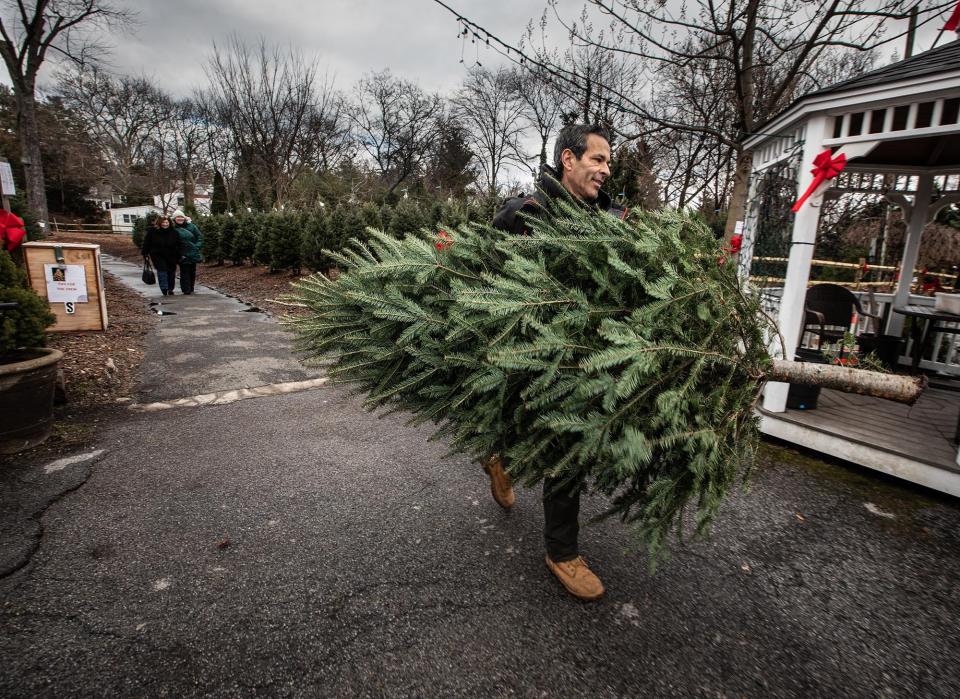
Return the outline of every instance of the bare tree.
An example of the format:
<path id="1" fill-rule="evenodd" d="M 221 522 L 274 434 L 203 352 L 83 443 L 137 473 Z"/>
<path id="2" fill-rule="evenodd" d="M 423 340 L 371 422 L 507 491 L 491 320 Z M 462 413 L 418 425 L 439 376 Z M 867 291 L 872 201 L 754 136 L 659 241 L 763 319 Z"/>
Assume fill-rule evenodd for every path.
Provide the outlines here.
<path id="1" fill-rule="evenodd" d="M 524 71 L 515 67 L 512 74 L 518 96 L 523 104 L 523 118 L 530 130 L 536 133 L 539 145 L 538 162 L 538 169 L 548 164 L 547 143 L 556 134 L 567 100 L 553 85 L 541 71 Z M 535 176 L 536 171 L 530 168 Z"/>
<path id="2" fill-rule="evenodd" d="M 51 51 L 76 62 L 84 63 L 104 50 L 89 39 L 89 30 L 126 23 L 131 17 L 106 0 L 36 0 L 32 2 L 4 0 L 0 20 L 0 53 L 9 74 L 16 100 L 18 133 L 20 138 L 28 206 L 39 220 L 45 223 L 48 217 L 36 106 L 36 82 L 39 71 Z"/>
<path id="3" fill-rule="evenodd" d="M 106 168 L 96 145 L 92 141 L 82 121 L 55 96 L 50 96 L 37 104 L 38 127 L 41 135 L 41 145 L 48 202 L 51 212 L 61 212 L 71 214 L 89 214 L 92 203 L 83 200 L 90 188 L 102 182 L 106 172 Z M 20 162 L 20 140 L 18 134 L 16 118 L 16 102 L 12 90 L 6 86 L 0 86 L 0 151 L 4 152 L 11 161 Z"/>
<path id="4" fill-rule="evenodd" d="M 495 72 L 479 67 L 473 67 L 469 72 L 464 84 L 452 100 L 456 116 L 466 129 L 468 142 L 480 165 L 485 187 L 492 196 L 497 194 L 499 177 L 504 167 L 513 163 L 522 164 L 521 144 L 526 128 L 523 118 L 524 104 L 517 91 L 517 85 L 509 70 L 502 68 Z"/>
<path id="5" fill-rule="evenodd" d="M 238 165 L 234 144 L 234 138 L 229 126 L 220 119 L 217 114 L 217 108 L 208 92 L 198 90 L 194 95 L 193 99 L 203 115 L 202 124 L 206 132 L 203 142 L 203 159 L 212 170 L 220 172 L 224 179 L 224 183 L 229 201 L 235 201 L 239 192 L 243 190 L 243 185 L 237 181 Z"/>
<path id="6" fill-rule="evenodd" d="M 462 198 L 466 197 L 468 187 L 474 184 L 477 178 L 476 159 L 470 147 L 468 135 L 464 126 L 457 117 L 448 111 L 437 118 L 437 136 L 434 140 L 425 169 L 425 178 L 439 195 L 445 194 L 453 197 Z"/>
<path id="7" fill-rule="evenodd" d="M 687 121 L 684 115 L 656 109 L 642 96 L 601 80 L 579 67 L 512 45 L 456 12 L 441 0 L 433 0 L 455 15 L 460 26 L 524 66 L 546 72 L 559 84 L 583 93 L 601 86 L 617 112 L 634 116 L 639 131 L 625 137 L 639 137 L 666 130 L 705 134 L 730 149 L 735 164 L 728 199 L 727 235 L 743 215 L 752 156 L 741 148 L 741 140 L 794 99 L 817 85 L 813 76 L 819 62 L 837 50 L 870 51 L 906 34 L 906 21 L 895 31 L 889 31 L 890 21 L 906 19 L 918 0 L 691 0 L 681 4 L 644 0 L 586 0 L 587 7 L 575 22 L 561 17 L 556 1 L 547 0 L 555 20 L 567 30 L 572 44 L 627 58 L 654 77 L 663 66 L 673 66 L 682 71 L 698 64 L 724 77 L 736 118 L 728 125 L 706 120 Z M 928 0 L 919 3 L 918 27 L 932 21 L 954 4 L 954 0 Z M 595 18 L 602 17 L 611 30 L 596 32 Z"/>
<path id="8" fill-rule="evenodd" d="M 356 142 L 351 130 L 346 114 L 348 108 L 344 96 L 335 89 L 332 79 L 327 75 L 320 85 L 316 100 L 306 125 L 306 137 L 304 141 L 304 158 L 317 172 L 330 172 L 336 170 L 353 156 L 356 150 Z"/>
<path id="9" fill-rule="evenodd" d="M 348 112 L 359 146 L 369 155 L 379 176 L 383 179 L 391 193 L 403 182 L 421 170 L 437 133 L 436 116 L 441 112 L 441 102 L 437 96 L 427 94 L 415 83 L 395 77 L 387 70 L 365 76 L 358 83 L 355 90 L 355 101 Z"/>
<path id="10" fill-rule="evenodd" d="M 287 195 L 289 186 L 304 169 L 310 167 L 314 154 L 310 144 L 311 121 L 316 114 L 315 82 L 317 67 L 298 53 L 269 47 L 263 38 L 255 49 L 248 46 L 234 34 L 223 48 L 214 46 L 214 54 L 207 67 L 209 85 L 205 95 L 217 119 L 231 134 L 240 178 L 253 203 L 259 206 L 279 205 Z"/>
<path id="11" fill-rule="evenodd" d="M 208 155 L 207 142 L 212 136 L 212 131 L 209 127 L 210 116 L 202 103 L 195 99 L 175 100 L 171 105 L 169 118 L 161 122 L 159 136 L 164 143 L 164 150 L 167 157 L 172 159 L 172 163 L 181 184 L 185 205 L 193 206 L 198 176 L 205 174 L 209 175 L 210 165 Z"/>
<path id="12" fill-rule="evenodd" d="M 171 99 L 145 77 L 117 76 L 97 67 L 82 67 L 72 71 L 61 71 L 58 75 L 57 94 L 83 121 L 111 168 L 111 183 L 116 191 L 126 195 L 131 191 L 136 169 L 146 165 L 149 159 L 154 170 L 165 164 L 168 154 L 165 142 L 161 144 L 161 128 L 175 120 Z M 168 179 L 164 168 L 160 168 L 163 179 Z M 161 160 L 156 161 L 159 149 Z"/>

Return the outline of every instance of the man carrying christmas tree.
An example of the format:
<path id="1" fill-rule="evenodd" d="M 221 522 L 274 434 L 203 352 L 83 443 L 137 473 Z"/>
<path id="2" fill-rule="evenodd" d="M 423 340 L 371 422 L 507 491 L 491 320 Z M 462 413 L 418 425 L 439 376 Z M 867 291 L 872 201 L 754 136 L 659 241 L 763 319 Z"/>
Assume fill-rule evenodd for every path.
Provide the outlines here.
<path id="1" fill-rule="evenodd" d="M 573 201 L 601 215 L 611 214 L 623 219 L 627 210 L 612 204 L 610 196 L 600 188 L 610 175 L 611 150 L 607 131 L 601 127 L 573 124 L 562 129 L 558 136 L 554 151 L 555 168 L 545 166 L 537 183 L 538 191 L 531 197 L 519 197 L 508 200 L 497 213 L 493 221 L 494 227 L 519 235 L 529 234 L 527 222 L 531 217 L 539 218 L 551 215 L 552 202 L 558 199 Z M 598 577 L 591 571 L 578 551 L 580 483 L 572 487 L 561 478 L 545 478 L 543 487 L 544 527 L 547 566 L 573 596 L 586 600 L 596 600 L 604 594 L 604 588 Z M 485 462 L 484 469 L 490 477 L 493 498 L 505 509 L 511 508 L 515 501 L 511 479 L 502 460 L 495 455 Z"/>

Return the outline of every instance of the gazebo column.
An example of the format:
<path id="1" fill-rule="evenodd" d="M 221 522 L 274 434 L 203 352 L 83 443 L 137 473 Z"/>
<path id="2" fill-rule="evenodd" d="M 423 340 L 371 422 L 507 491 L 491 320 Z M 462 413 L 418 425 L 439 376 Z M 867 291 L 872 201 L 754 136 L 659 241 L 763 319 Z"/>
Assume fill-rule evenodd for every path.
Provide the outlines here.
<path id="1" fill-rule="evenodd" d="M 779 310 L 778 325 L 786 347 L 781 348 L 785 358 L 790 359 L 794 356 L 804 317 L 804 305 L 814 249 L 822 199 L 822 192 L 809 198 L 796 214 L 794 219 L 786 275 Z M 828 118 L 821 116 L 811 118 L 807 123 L 801 164 L 798 176 L 798 198 L 814 180 L 811 168 L 814 159 L 823 149 L 822 144 L 826 137 Z M 785 412 L 789 383 L 771 382 L 765 387 L 763 408 L 771 412 Z M 771 351 L 776 355 L 778 347 L 774 346 Z M 778 338 L 773 344 L 779 345 Z"/>
<path id="2" fill-rule="evenodd" d="M 913 205 L 910 212 L 899 276 L 893 303 L 894 307 L 908 305 L 914 270 L 918 260 L 922 234 L 927 221 L 933 189 L 933 175 L 920 173 Z M 904 316 L 891 312 L 887 324 L 887 334 L 899 336 L 903 332 Z"/>

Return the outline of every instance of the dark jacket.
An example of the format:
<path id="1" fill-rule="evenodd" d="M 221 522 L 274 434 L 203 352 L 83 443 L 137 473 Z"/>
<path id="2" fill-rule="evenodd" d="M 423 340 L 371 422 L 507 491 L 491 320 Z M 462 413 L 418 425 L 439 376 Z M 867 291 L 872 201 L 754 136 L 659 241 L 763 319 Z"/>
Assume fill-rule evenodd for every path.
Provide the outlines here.
<path id="1" fill-rule="evenodd" d="M 525 217 L 540 217 L 551 212 L 551 199 L 563 198 L 572 202 L 577 202 L 585 207 L 609 213 L 621 219 L 625 218 L 627 209 L 613 203 L 610 196 L 603 190 L 599 191 L 597 199 L 592 202 L 584 202 L 575 198 L 563 187 L 555 170 L 548 166 L 544 166 L 537 184 L 537 191 L 528 197 L 515 197 L 507 200 L 496 213 L 493 220 L 493 227 L 519 235 L 529 234 L 529 229 L 524 220 Z"/>
<path id="2" fill-rule="evenodd" d="M 174 271 L 181 256 L 180 249 L 180 237 L 175 228 L 172 226 L 166 229 L 153 227 L 147 228 L 142 247 L 142 255 L 150 257 L 155 268 L 161 271 Z"/>
<path id="3" fill-rule="evenodd" d="M 196 264 L 202 261 L 202 255 L 203 237 L 199 229 L 192 222 L 186 221 L 180 226 L 174 226 L 180 237 L 180 245 L 181 257 L 183 262 Z"/>

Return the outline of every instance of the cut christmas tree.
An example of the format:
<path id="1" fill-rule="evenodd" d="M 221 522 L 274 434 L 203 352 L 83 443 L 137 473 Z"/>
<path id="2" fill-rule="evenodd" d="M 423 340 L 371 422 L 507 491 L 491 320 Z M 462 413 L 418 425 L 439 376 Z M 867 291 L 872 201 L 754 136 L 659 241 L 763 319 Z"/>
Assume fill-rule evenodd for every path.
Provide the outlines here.
<path id="1" fill-rule="evenodd" d="M 290 302 L 310 309 L 306 315 L 286 320 L 296 331 L 298 349 L 314 362 L 329 362 L 330 377 L 355 384 L 367 407 L 411 411 L 415 421 L 433 421 L 451 449 L 481 459 L 494 453 L 506 456 L 514 479 L 529 487 L 547 476 L 560 478 L 566 488 L 588 487 L 610 498 L 609 513 L 632 525 L 655 557 L 689 505 L 696 506 L 696 532 L 705 530 L 733 482 L 748 473 L 759 435 L 753 408 L 765 382 L 807 368 L 781 362 L 775 372 L 767 345 L 776 332 L 755 295 L 744 292 L 730 262 L 720 262 L 716 239 L 704 225 L 679 212 L 640 213 L 625 221 L 560 202 L 555 217 L 530 221 L 531 236 L 517 237 L 483 225 L 466 225 L 446 232 L 410 231 L 402 240 L 373 230 L 367 242 L 354 241 L 335 257 L 346 273 L 334 282 L 319 275 L 301 281 Z M 850 384 L 850 375 L 829 384 L 829 368 L 818 367 L 819 375 L 803 379 L 828 385 Z"/>

